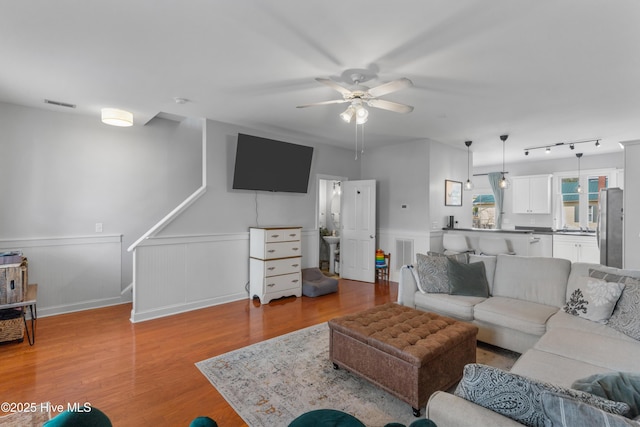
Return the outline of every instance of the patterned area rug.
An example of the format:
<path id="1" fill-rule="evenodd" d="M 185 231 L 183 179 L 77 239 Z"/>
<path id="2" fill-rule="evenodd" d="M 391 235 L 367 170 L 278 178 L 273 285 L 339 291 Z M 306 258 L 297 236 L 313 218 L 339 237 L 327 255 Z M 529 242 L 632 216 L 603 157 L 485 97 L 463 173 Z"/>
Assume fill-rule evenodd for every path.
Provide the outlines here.
<path id="1" fill-rule="evenodd" d="M 311 410 L 328 408 L 344 411 L 354 416 L 368 426 L 382 426 L 393 421 L 408 425 L 415 420 L 410 405 L 343 369 L 334 370 L 329 358 L 329 331 L 327 323 L 323 323 L 199 362 L 195 364 L 249 426 L 286 426 L 298 416 Z M 491 347 L 478 347 L 477 362 L 510 370 L 518 354 Z"/>
<path id="2" fill-rule="evenodd" d="M 35 411 L 37 412 L 18 412 L 0 417 L 0 426 L 5 427 L 39 427 L 41 426 L 50 419 L 49 413 L 47 412 Z"/>

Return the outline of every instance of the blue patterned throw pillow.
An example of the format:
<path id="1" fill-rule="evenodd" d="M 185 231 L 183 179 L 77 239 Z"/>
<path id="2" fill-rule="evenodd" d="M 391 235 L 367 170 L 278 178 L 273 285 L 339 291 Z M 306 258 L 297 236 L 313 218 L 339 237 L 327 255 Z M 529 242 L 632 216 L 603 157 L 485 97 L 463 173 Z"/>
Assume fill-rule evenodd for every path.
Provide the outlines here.
<path id="1" fill-rule="evenodd" d="M 630 409 L 626 403 L 610 401 L 587 393 L 558 386 L 507 372 L 497 368 L 478 364 L 467 364 L 464 369 L 463 377 L 454 394 L 465 399 L 530 427 L 544 427 L 547 420 L 544 414 L 541 399 L 542 392 L 548 391 L 573 398 L 607 412 L 619 415 L 625 415 Z"/>

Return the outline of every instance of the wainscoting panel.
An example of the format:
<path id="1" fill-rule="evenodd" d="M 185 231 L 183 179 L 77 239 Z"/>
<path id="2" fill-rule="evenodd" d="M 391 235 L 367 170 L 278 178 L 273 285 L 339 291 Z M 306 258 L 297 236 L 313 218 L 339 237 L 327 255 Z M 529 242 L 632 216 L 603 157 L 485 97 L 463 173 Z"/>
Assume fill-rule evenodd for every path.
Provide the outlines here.
<path id="1" fill-rule="evenodd" d="M 39 317 L 123 303 L 125 299 L 121 295 L 121 251 L 122 239 L 120 235 L 94 237 L 68 237 L 40 239 L 6 240 L 0 241 L 0 251 L 21 249 L 28 260 L 28 282 L 38 284 L 37 309 Z"/>
<path id="2" fill-rule="evenodd" d="M 149 238 L 136 248 L 134 254 L 134 274 L 132 322 L 142 321 L 237 300 L 248 297 L 249 265 L 249 232 L 239 233 L 196 236 L 163 237 Z M 302 231 L 303 267 L 318 266 L 318 230 Z"/>

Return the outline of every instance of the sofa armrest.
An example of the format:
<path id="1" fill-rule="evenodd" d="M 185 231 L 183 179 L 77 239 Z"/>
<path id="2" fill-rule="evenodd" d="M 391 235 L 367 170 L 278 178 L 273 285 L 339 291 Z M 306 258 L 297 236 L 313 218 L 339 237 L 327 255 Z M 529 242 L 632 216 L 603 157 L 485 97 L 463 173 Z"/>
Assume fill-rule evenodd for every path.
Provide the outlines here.
<path id="1" fill-rule="evenodd" d="M 523 427 L 520 423 L 483 407 L 449 393 L 441 391 L 438 391 L 431 395 L 426 408 L 426 418 L 430 419 L 439 427 L 474 427 L 481 426 L 504 427 Z"/>
<path id="2" fill-rule="evenodd" d="M 408 307 L 415 308 L 415 293 L 418 291 L 417 276 L 413 274 L 413 266 L 406 265 L 401 268 L 398 289 L 398 296 L 397 303 Z"/>

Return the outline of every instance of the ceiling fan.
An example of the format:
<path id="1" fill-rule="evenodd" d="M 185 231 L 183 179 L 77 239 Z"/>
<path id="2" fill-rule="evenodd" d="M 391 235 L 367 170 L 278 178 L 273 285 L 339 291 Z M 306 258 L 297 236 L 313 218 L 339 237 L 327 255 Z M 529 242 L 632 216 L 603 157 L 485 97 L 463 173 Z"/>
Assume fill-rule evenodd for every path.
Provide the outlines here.
<path id="1" fill-rule="evenodd" d="M 371 107 L 387 110 L 399 113 L 408 113 L 412 111 L 414 107 L 396 102 L 380 99 L 380 97 L 414 85 L 408 78 L 402 78 L 370 88 L 360 84 L 371 79 L 371 77 L 360 73 L 354 73 L 349 77 L 354 84 L 353 90 L 339 84 L 332 80 L 324 78 L 316 78 L 316 81 L 326 85 L 342 94 L 343 99 L 333 100 L 297 106 L 297 108 L 305 108 L 313 106 L 348 103 L 352 104 L 339 116 L 345 121 L 350 123 L 354 116 L 358 125 L 367 122 L 368 112 L 364 106 L 365 104 Z"/>

